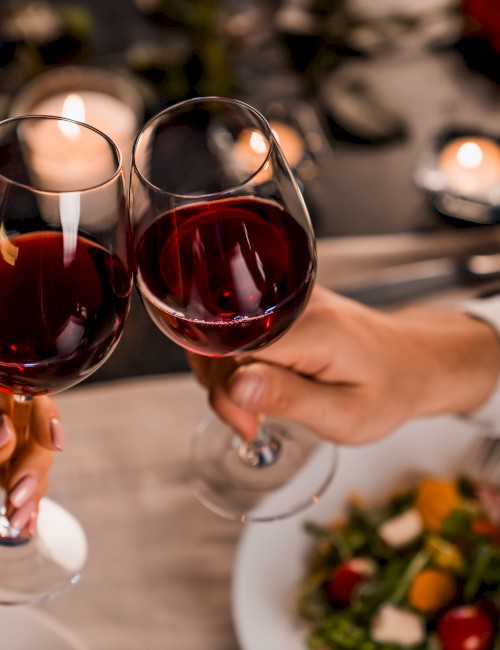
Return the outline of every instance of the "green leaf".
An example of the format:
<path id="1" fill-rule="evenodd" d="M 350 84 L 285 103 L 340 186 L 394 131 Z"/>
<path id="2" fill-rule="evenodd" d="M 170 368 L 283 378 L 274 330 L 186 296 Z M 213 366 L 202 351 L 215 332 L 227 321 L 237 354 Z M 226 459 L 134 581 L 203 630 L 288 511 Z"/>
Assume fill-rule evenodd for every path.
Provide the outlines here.
<path id="1" fill-rule="evenodd" d="M 298 596 L 297 603 L 297 608 L 300 615 L 307 620 L 312 621 L 318 621 L 330 614 L 332 609 L 329 603 L 324 590 L 324 585 L 331 575 L 331 567 L 323 566 L 320 570 L 309 574 L 306 579 L 302 582 Z"/>
<path id="2" fill-rule="evenodd" d="M 464 586 L 464 602 L 471 602 L 477 598 L 477 596 L 483 592 L 493 593 L 500 593 L 500 548 L 492 545 L 482 543 L 474 547 L 470 553 L 471 561 L 469 567 L 469 574 Z"/>
<path id="3" fill-rule="evenodd" d="M 402 603 L 405 598 L 411 584 L 415 576 L 429 563 L 430 557 L 430 553 L 424 549 L 416 553 L 408 565 L 405 572 L 400 577 L 399 583 L 396 588 L 388 599 L 389 602 L 396 606 Z"/>
<path id="4" fill-rule="evenodd" d="M 341 561 L 346 561 L 352 557 L 352 551 L 345 537 L 338 528 L 325 526 L 321 526 L 311 522 L 307 522 L 304 527 L 306 532 L 310 535 L 318 539 L 323 539 L 336 549 Z"/>

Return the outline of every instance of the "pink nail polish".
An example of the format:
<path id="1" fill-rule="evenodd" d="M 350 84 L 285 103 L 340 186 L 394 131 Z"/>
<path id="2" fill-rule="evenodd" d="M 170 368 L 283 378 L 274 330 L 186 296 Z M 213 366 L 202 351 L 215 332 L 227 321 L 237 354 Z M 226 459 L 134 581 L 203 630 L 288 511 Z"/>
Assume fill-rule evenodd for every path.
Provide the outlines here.
<path id="1" fill-rule="evenodd" d="M 2 413 L 0 413 L 0 446 L 7 444 L 13 438 L 14 434 L 14 429 L 9 417 Z"/>
<path id="2" fill-rule="evenodd" d="M 16 509 L 10 517 L 9 519 L 11 526 L 18 530 L 22 531 L 27 524 L 35 507 L 35 503 L 32 499 L 24 504 L 21 508 Z"/>
<path id="3" fill-rule="evenodd" d="M 58 450 L 63 451 L 64 449 L 64 434 L 62 426 L 60 422 L 57 418 L 53 418 L 50 422 L 50 430 L 52 442 L 53 444 Z"/>
<path id="4" fill-rule="evenodd" d="M 34 476 L 25 476 L 19 480 L 10 492 L 9 497 L 10 502 L 17 508 L 19 508 L 25 504 L 33 495 L 37 486 L 37 482 Z"/>
<path id="5" fill-rule="evenodd" d="M 37 512 L 32 512 L 28 525 L 28 532 L 30 536 L 34 536 L 37 532 L 38 514 Z"/>

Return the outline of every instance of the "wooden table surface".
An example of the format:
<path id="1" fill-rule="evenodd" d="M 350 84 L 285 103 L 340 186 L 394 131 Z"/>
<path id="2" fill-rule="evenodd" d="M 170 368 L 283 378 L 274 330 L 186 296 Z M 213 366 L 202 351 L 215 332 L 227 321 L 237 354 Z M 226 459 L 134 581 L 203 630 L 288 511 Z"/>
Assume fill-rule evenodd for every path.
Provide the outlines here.
<path id="1" fill-rule="evenodd" d="M 87 532 L 89 544 L 89 561 L 81 581 L 71 591 L 41 607 L 75 631 L 92 650 L 235 650 L 238 646 L 232 626 L 230 594 L 233 560 L 241 528 L 239 524 L 226 521 L 208 511 L 195 500 L 189 489 L 188 455 L 193 431 L 209 411 L 204 394 L 190 375 L 182 375 L 119 381 L 73 389 L 56 397 L 66 434 L 66 450 L 56 458 L 49 495 L 78 518 Z"/>

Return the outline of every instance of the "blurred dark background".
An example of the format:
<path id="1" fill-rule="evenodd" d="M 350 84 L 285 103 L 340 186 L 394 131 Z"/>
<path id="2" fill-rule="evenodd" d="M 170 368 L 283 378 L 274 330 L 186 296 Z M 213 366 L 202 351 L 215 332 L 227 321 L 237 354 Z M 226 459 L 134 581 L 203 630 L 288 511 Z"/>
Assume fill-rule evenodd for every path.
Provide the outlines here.
<path id="1" fill-rule="evenodd" d="M 405 233 L 454 233 L 497 225 L 496 213 L 489 223 L 479 223 L 440 213 L 414 181 L 420 157 L 432 148 L 439 134 L 451 125 L 465 125 L 498 138 L 500 134 L 500 6 L 496 0 L 214 0 L 19 0 L 2 2 L 0 8 L 0 117 L 7 117 L 12 100 L 28 81 L 46 70 L 70 64 L 96 66 L 116 70 L 136 84 L 144 103 L 144 120 L 171 103 L 187 97 L 210 94 L 232 96 L 251 102 L 269 116 L 293 123 L 305 139 L 306 157 L 296 171 L 319 239 L 336 238 L 383 237 Z M 136 294 L 126 332 L 110 360 L 87 381 L 103 381 L 123 376 L 178 372 L 187 369 L 183 351 L 163 336 L 148 319 Z"/>

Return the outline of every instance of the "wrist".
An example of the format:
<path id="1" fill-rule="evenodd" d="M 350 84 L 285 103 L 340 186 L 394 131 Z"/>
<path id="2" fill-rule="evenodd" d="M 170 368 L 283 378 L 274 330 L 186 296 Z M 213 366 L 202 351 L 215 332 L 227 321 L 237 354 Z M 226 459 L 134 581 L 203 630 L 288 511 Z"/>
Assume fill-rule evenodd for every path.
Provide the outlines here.
<path id="1" fill-rule="evenodd" d="M 399 313 L 400 326 L 404 327 L 412 345 L 416 384 L 414 407 L 414 416 L 418 417 L 449 413 L 468 415 L 480 408 L 489 398 L 494 391 L 500 375 L 500 340 L 493 327 L 481 319 L 460 311 L 448 309 L 415 308 Z"/>

